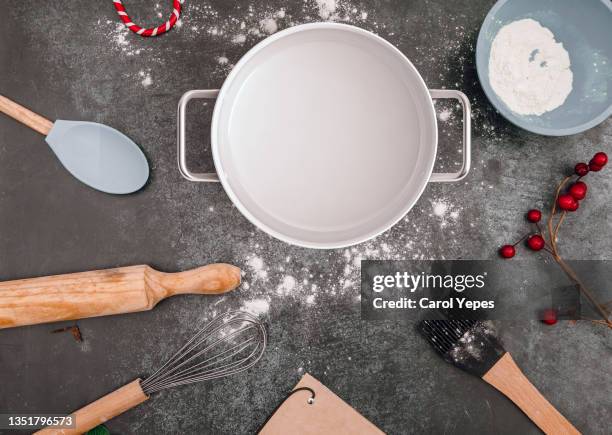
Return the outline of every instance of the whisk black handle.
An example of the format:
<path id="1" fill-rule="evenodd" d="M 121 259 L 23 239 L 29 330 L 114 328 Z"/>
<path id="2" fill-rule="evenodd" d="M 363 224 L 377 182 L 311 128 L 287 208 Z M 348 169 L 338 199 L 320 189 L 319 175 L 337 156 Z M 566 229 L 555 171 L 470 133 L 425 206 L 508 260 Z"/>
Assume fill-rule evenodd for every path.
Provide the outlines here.
<path id="1" fill-rule="evenodd" d="M 137 379 L 108 394 L 71 414 L 74 420 L 75 427 L 69 428 L 47 427 L 35 433 L 41 435 L 73 435 L 82 434 L 140 404 L 150 398 L 143 391 L 140 384 L 141 380 Z"/>

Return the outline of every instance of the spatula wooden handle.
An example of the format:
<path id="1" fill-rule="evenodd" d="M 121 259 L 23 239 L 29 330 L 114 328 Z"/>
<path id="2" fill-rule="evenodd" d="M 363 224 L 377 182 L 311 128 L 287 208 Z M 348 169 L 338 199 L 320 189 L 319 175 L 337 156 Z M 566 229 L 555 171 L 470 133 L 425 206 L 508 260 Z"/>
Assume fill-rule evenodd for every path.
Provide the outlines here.
<path id="1" fill-rule="evenodd" d="M 144 265 L 11 281 L 0 282 L 0 329 L 42 323 L 149 310 L 164 298 L 182 293 L 201 294 L 220 294 L 234 289 L 240 284 L 241 276 L 239 268 L 228 264 L 213 264 L 186 271 L 175 273 L 163 273 Z"/>
<path id="2" fill-rule="evenodd" d="M 576 434 L 581 434 L 563 415 L 556 410 L 526 377 L 514 361 L 509 353 L 505 353 L 489 371 L 482 378 L 504 394 L 518 406 L 544 433 L 557 435 Z"/>
<path id="3" fill-rule="evenodd" d="M 5 97 L 0 94 L 0 111 L 40 133 L 47 137 L 54 123 L 41 116 L 20 105 Z"/>
<path id="4" fill-rule="evenodd" d="M 137 379 L 132 382 L 114 391 L 71 414 L 74 420 L 75 428 L 66 428 L 48 427 L 34 433 L 36 434 L 45 435 L 71 435 L 82 434 L 107 421 L 121 414 L 145 401 L 149 398 L 143 391 L 140 385 L 140 379 Z"/>

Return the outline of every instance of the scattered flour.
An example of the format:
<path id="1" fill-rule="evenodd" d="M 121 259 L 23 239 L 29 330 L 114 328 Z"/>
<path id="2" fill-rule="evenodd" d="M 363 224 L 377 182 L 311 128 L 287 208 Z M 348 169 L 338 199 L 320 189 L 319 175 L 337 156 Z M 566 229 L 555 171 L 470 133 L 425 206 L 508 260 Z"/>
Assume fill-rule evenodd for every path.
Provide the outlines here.
<path id="1" fill-rule="evenodd" d="M 320 18 L 327 20 L 333 19 L 335 16 L 337 5 L 337 0 L 315 0 L 317 4 Z"/>
<path id="2" fill-rule="evenodd" d="M 115 28 L 111 35 L 113 41 L 116 45 L 120 47 L 128 45 L 128 41 L 126 37 L 130 32 L 128 28 L 124 24 L 120 23 L 116 23 Z M 107 23 L 112 23 L 112 21 L 108 20 Z"/>
<path id="3" fill-rule="evenodd" d="M 277 294 L 284 295 L 288 294 L 297 288 L 297 281 L 293 276 L 289 275 L 285 275 L 280 283 L 277 288 Z"/>
<path id="4" fill-rule="evenodd" d="M 150 72 L 150 70 L 144 71 L 146 70 L 140 70 L 138 73 L 138 77 L 140 78 L 142 86 L 146 88 L 147 87 L 151 86 L 153 82 Z"/>
<path id="5" fill-rule="evenodd" d="M 308 22 L 324 20 L 363 24 L 371 14 L 362 7 L 357 8 L 355 0 L 303 0 L 303 5 L 293 15 L 285 6 L 274 10 L 267 6 L 254 3 L 239 9 L 237 13 L 228 13 L 220 10 L 212 3 L 186 2 L 183 7 L 184 12 L 171 31 L 180 38 L 193 40 L 208 36 L 221 39 L 236 45 L 254 44 L 263 38 L 285 28 Z M 160 51 L 154 46 L 146 46 L 119 21 L 110 20 L 97 20 L 102 33 L 109 34 L 114 48 L 128 56 L 138 55 L 142 52 L 146 52 L 151 56 Z M 378 32 L 386 27 L 385 23 L 371 22 L 370 29 Z M 155 12 L 158 16 L 165 13 L 160 6 L 155 6 Z M 164 56 L 156 55 L 155 61 L 163 63 Z"/>
<path id="6" fill-rule="evenodd" d="M 224 65 L 228 64 L 229 60 L 228 58 L 224 56 L 221 56 L 217 58 L 217 61 L 220 65 Z"/>
<path id="7" fill-rule="evenodd" d="M 255 280 L 267 280 L 268 276 L 268 272 L 265 268 L 265 264 L 261 258 L 256 256 L 253 256 L 248 259 L 247 264 Z"/>
<path id="8" fill-rule="evenodd" d="M 562 43 L 557 42 L 552 32 L 533 19 L 522 19 L 503 26 L 493 40 L 489 61 L 489 80 L 492 88 L 502 101 L 513 111 L 521 115 L 541 115 L 562 105 L 572 90 L 573 75 L 570 66 L 570 58 Z"/>
<path id="9" fill-rule="evenodd" d="M 84 340 L 79 343 L 80 345 L 80 350 L 85 353 L 87 353 L 91 352 L 92 349 L 91 344 L 89 340 Z"/>
<path id="10" fill-rule="evenodd" d="M 232 38 L 232 42 L 236 44 L 244 44 L 246 41 L 246 35 L 244 34 L 237 34 Z"/>
<path id="11" fill-rule="evenodd" d="M 266 18 L 260 22 L 260 26 L 263 31 L 267 34 L 272 34 L 278 31 L 278 26 L 276 20 L 272 18 Z"/>
<path id="12" fill-rule="evenodd" d="M 246 302 L 242 304 L 241 310 L 249 312 L 256 315 L 264 315 L 268 313 L 270 306 L 268 300 L 261 298 L 259 299 L 254 299 Z"/>
<path id="13" fill-rule="evenodd" d="M 437 200 L 432 203 L 433 211 L 434 215 L 438 217 L 443 217 L 445 216 L 448 209 L 448 203 L 445 201 L 441 200 Z"/>
<path id="14" fill-rule="evenodd" d="M 463 363 L 467 361 L 482 361 L 483 357 L 483 348 L 490 346 L 490 338 L 495 339 L 497 332 L 492 321 L 485 321 L 479 322 L 469 330 L 465 332 L 463 336 L 458 340 L 450 350 L 448 354 L 453 361 Z"/>
<path id="15" fill-rule="evenodd" d="M 433 216 L 437 217 L 440 221 L 440 227 L 442 228 L 446 227 L 449 223 L 449 219 L 453 221 L 457 221 L 460 216 L 460 210 L 456 208 L 452 210 L 453 206 L 448 200 L 444 199 L 435 199 L 432 203 Z"/>
<path id="16" fill-rule="evenodd" d="M 141 82 L 142 86 L 145 87 L 149 87 L 153 82 L 151 77 L 150 74 L 147 74 L 143 79 Z"/>
<path id="17" fill-rule="evenodd" d="M 289 301 L 299 301 L 303 307 L 316 309 L 321 296 L 341 298 L 349 303 L 359 304 L 361 299 L 359 289 L 361 266 L 361 260 L 402 260 L 406 259 L 419 260 L 431 259 L 433 241 L 426 240 L 427 233 L 422 232 L 422 224 L 408 218 L 398 225 L 404 226 L 398 231 L 391 230 L 374 239 L 341 251 L 328 257 L 322 255 L 320 260 L 302 266 L 290 249 L 283 253 L 270 251 L 268 246 L 256 239 L 254 230 L 250 243 L 243 247 L 241 256 L 245 257 L 242 289 L 249 300 L 243 304 L 250 307 L 250 311 L 263 311 L 266 304 L 276 303 L 285 304 Z M 429 215 L 443 227 L 459 219 L 462 208 L 445 198 L 435 198 L 430 205 L 436 211 Z M 448 235 L 452 238 L 454 229 L 450 228 Z M 427 213 L 425 206 L 420 213 Z M 341 270 L 339 274 L 330 270 Z"/>
<path id="18" fill-rule="evenodd" d="M 438 119 L 443 122 L 447 122 L 450 118 L 452 114 L 452 112 L 450 109 L 446 108 L 445 109 L 439 112 L 438 115 Z"/>
<path id="19" fill-rule="evenodd" d="M 115 20 L 106 20 L 105 27 L 113 27 L 109 32 L 113 47 L 122 53 L 128 56 L 133 56 L 141 53 L 141 48 L 134 48 L 130 42 L 131 32 L 122 22 L 118 22 Z"/>

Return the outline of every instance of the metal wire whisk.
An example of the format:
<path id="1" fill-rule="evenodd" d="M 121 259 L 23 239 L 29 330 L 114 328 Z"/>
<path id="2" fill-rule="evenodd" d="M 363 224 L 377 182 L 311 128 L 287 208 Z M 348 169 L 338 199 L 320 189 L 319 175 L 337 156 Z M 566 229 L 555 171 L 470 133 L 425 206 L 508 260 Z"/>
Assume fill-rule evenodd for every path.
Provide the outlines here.
<path id="1" fill-rule="evenodd" d="M 74 435 L 83 433 L 108 420 L 140 404 L 149 399 L 150 394 L 171 387 L 220 378 L 245 371 L 257 363 L 262 356 L 267 344 L 266 330 L 262 322 L 255 316 L 245 312 L 231 311 L 216 317 L 199 331 L 176 353 L 152 375 L 144 380 L 136 379 L 90 404 L 72 413 L 75 422 L 74 426 L 62 428 L 56 426 L 45 428 L 35 433 L 39 435 Z"/>
<path id="2" fill-rule="evenodd" d="M 219 378 L 242 372 L 256 364 L 262 356 L 267 344 L 267 340 L 265 327 L 258 318 L 246 312 L 231 311 L 216 317 L 193 337 L 161 367 L 152 375 L 140 384 L 146 395 L 171 387 Z"/>

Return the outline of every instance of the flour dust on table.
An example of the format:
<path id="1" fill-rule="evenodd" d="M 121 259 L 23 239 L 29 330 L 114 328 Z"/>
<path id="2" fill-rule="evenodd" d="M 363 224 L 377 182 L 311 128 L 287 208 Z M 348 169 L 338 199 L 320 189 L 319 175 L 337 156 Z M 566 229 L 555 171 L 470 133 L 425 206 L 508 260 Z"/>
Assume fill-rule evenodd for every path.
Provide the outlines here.
<path id="1" fill-rule="evenodd" d="M 173 34 L 172 39 L 181 43 L 188 40 L 207 39 L 211 41 L 227 43 L 229 53 L 236 47 L 248 47 L 254 45 L 262 39 L 283 29 L 307 22 L 326 21 L 339 22 L 367 27 L 376 32 L 384 30 L 385 24 L 372 20 L 366 23 L 373 10 L 364 9 L 364 5 L 351 0 L 304 0 L 299 7 L 274 7 L 253 2 L 249 3 L 247 7 L 232 9 L 231 13 L 221 13 L 219 7 L 207 3 L 185 2 L 180 16 L 172 30 Z M 105 19 L 98 19 L 95 28 L 101 33 L 108 35 L 112 49 L 124 56 L 131 58 L 141 57 L 140 61 L 159 66 L 164 64 L 165 55 L 171 55 L 172 46 L 163 46 L 142 41 L 126 27 L 124 23 L 113 17 Z M 225 75 L 233 68 L 235 60 L 225 52 L 217 57 L 218 73 Z M 126 76 L 141 84 L 145 88 L 153 88 L 153 76 L 149 79 L 140 75 L 126 72 Z M 155 9 L 147 11 L 149 16 L 163 17 L 167 12 L 168 4 L 156 2 L 152 5 Z M 134 5 L 133 11 L 135 15 L 148 15 L 145 8 Z"/>
<path id="2" fill-rule="evenodd" d="M 337 254 L 326 257 L 325 266 L 317 262 L 307 265 L 296 265 L 295 261 L 300 259 L 290 255 L 281 257 L 259 243 L 247 243 L 237 252 L 238 264 L 243 266 L 241 289 L 245 291 L 240 309 L 262 317 L 269 316 L 280 307 L 297 303 L 303 309 L 320 310 L 324 301 L 345 302 L 352 304 L 360 304 L 360 273 L 362 260 L 378 260 L 433 259 L 432 250 L 436 243 L 435 239 L 423 238 L 424 231 L 419 222 L 405 218 L 410 221 L 405 230 L 397 232 L 389 231 L 374 239 L 356 246 L 339 250 Z M 436 195 L 424 208 L 424 212 L 432 219 L 431 224 L 437 232 L 444 231 L 453 245 L 459 244 L 457 238 L 466 207 L 446 197 Z M 214 305 L 213 315 L 231 308 L 228 300 L 222 298 Z M 436 258 L 445 259 L 449 252 L 439 253 Z M 321 272 L 328 270 L 339 270 L 339 274 Z"/>
<path id="3" fill-rule="evenodd" d="M 556 41 L 553 33 L 534 19 L 523 19 L 504 25 L 494 38 L 489 59 L 489 78 L 491 86 L 499 98 L 514 112 L 520 115 L 541 115 L 560 107 L 572 90 L 573 75 L 570 66 L 570 58 L 562 43 Z"/>
<path id="4" fill-rule="evenodd" d="M 249 312 L 258 316 L 262 316 L 267 314 L 269 310 L 270 306 L 269 301 L 264 298 L 258 298 L 244 302 L 241 308 L 241 311 L 245 311 Z"/>

